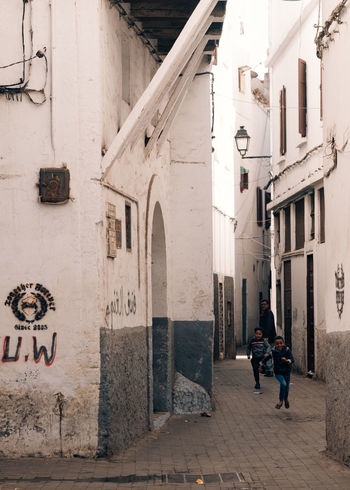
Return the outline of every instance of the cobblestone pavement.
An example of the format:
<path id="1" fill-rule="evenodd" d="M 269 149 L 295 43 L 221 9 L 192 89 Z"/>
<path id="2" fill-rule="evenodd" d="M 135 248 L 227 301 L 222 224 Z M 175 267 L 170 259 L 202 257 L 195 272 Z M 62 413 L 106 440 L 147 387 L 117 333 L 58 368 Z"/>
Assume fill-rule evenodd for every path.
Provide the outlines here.
<path id="1" fill-rule="evenodd" d="M 293 374 L 290 397 L 291 409 L 276 410 L 274 406 L 277 400 L 278 384 L 274 378 L 262 378 L 260 394 L 255 393 L 250 363 L 245 359 L 221 361 L 215 368 L 216 409 L 211 418 L 197 416 L 175 416 L 157 432 L 149 433 L 147 437 L 125 452 L 108 460 L 104 459 L 91 460 L 85 459 L 38 459 L 0 460 L 0 489 L 36 490 L 71 489 L 151 489 L 158 486 L 179 490 L 199 488 L 256 489 L 350 489 L 350 470 L 325 456 L 324 419 L 324 383 Z"/>

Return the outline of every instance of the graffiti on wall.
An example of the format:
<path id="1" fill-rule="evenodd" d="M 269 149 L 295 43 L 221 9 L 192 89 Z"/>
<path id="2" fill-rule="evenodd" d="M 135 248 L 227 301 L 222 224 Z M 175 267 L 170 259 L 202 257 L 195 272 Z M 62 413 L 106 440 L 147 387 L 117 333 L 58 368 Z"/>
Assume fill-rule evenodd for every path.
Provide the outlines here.
<path id="1" fill-rule="evenodd" d="M 54 299 L 48 289 L 38 283 L 28 283 L 24 284 L 21 284 L 9 293 L 5 302 L 5 306 L 11 307 L 13 313 L 19 320 L 30 324 L 40 320 L 44 317 L 48 310 L 56 310 Z"/>
<path id="2" fill-rule="evenodd" d="M 343 312 L 344 302 L 344 298 L 345 278 L 344 274 L 343 265 L 338 263 L 337 270 L 335 273 L 335 277 L 336 297 L 336 303 L 339 320 L 341 317 Z"/>
<path id="3" fill-rule="evenodd" d="M 24 332 L 29 331 L 42 332 L 48 330 L 48 324 L 37 323 L 46 315 L 49 310 L 55 311 L 56 307 L 54 298 L 48 289 L 39 283 L 25 283 L 18 286 L 9 293 L 4 304 L 9 307 L 16 318 L 21 322 L 14 325 L 14 330 Z M 55 360 L 57 344 L 57 333 L 52 333 L 51 345 L 46 346 L 39 342 L 36 336 L 32 336 L 32 348 L 28 349 L 32 352 L 21 355 L 21 351 L 24 337 L 20 336 L 13 338 L 6 336 L 3 342 L 3 350 L 1 360 L 2 363 L 14 363 L 22 359 L 26 362 L 31 360 L 38 364 L 43 360 L 46 366 L 51 366 Z"/>
<path id="4" fill-rule="evenodd" d="M 134 290 L 128 290 L 125 295 L 122 285 L 119 291 L 115 290 L 113 294 L 113 299 L 107 304 L 105 312 L 105 320 L 107 327 L 113 329 L 114 321 L 123 316 L 128 317 L 136 314 L 136 295 Z"/>
<path id="5" fill-rule="evenodd" d="M 36 337 L 33 335 L 33 348 L 32 357 L 35 363 L 39 363 L 43 358 L 46 366 L 51 366 L 55 360 L 57 344 L 57 333 L 53 333 L 52 338 L 51 345 L 49 349 L 43 345 L 39 345 Z M 17 362 L 20 358 L 21 349 L 22 345 L 22 337 L 17 337 L 17 343 L 12 341 L 11 340 L 10 336 L 5 336 L 3 344 L 2 363 L 6 363 Z M 29 353 L 23 356 L 24 362 L 28 362 L 30 358 L 31 354 Z"/>

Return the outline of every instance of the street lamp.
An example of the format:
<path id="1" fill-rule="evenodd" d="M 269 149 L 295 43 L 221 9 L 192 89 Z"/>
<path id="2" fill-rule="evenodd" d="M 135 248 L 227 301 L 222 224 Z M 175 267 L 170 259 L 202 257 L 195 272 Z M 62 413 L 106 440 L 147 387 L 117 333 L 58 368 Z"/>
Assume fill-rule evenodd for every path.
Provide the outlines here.
<path id="1" fill-rule="evenodd" d="M 247 130 L 243 127 L 245 126 L 240 126 L 240 129 L 238 129 L 236 134 L 234 138 L 236 143 L 237 149 L 240 154 L 242 159 L 268 158 L 272 157 L 270 156 L 272 155 L 254 156 L 245 156 L 247 152 L 249 147 L 250 137 L 247 132 Z"/>

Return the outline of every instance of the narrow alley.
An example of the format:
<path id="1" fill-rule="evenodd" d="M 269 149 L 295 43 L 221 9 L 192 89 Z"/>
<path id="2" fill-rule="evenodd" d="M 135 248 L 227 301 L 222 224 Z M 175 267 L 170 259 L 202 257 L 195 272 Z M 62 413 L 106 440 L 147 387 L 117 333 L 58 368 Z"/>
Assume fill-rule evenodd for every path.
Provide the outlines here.
<path id="1" fill-rule="evenodd" d="M 0 490 L 103 489 L 135 488 L 148 489 L 157 486 L 178 489 L 206 488 L 277 489 L 350 489 L 350 470 L 325 456 L 325 386 L 323 382 L 312 380 L 296 374 L 292 375 L 291 396 L 291 408 L 278 411 L 274 408 L 279 385 L 274 378 L 262 378 L 261 393 L 254 392 L 250 362 L 243 356 L 237 356 L 237 360 L 226 360 L 215 365 L 216 409 L 210 418 L 197 415 L 174 416 L 159 431 L 153 432 L 128 450 L 110 459 L 42 459 L 24 458 L 15 460 L 1 459 L 0 464 Z"/>

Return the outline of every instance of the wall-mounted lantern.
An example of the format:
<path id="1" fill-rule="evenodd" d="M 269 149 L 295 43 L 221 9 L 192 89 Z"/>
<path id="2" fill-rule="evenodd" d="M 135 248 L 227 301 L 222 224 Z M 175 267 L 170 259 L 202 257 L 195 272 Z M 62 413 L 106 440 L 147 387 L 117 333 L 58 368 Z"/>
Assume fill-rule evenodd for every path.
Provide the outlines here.
<path id="1" fill-rule="evenodd" d="M 235 138 L 236 145 L 237 149 L 240 154 L 242 159 L 268 158 L 271 158 L 271 155 L 253 156 L 245 156 L 247 152 L 249 147 L 250 139 L 251 139 L 247 132 L 247 130 L 243 127 L 245 126 L 240 126 L 240 129 L 238 129 L 236 134 L 234 138 Z"/>

